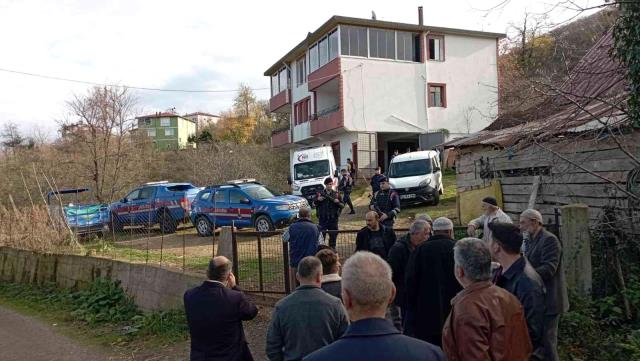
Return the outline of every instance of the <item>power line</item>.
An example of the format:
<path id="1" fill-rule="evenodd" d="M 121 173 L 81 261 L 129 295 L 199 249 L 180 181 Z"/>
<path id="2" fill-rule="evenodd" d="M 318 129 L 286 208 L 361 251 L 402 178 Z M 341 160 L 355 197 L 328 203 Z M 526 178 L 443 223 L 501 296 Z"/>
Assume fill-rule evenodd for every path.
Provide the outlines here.
<path id="1" fill-rule="evenodd" d="M 144 87 L 129 86 L 125 85 L 101 83 L 79 80 L 39 74 L 6 69 L 0 68 L 0 71 L 9 73 L 42 78 L 52 80 L 64 81 L 97 86 L 106 86 L 132 89 L 149 91 L 172 92 L 197 93 L 225 93 L 238 92 L 240 89 L 214 90 L 203 90 L 181 89 L 168 89 Z M 250 88 L 255 91 L 269 90 L 270 88 Z"/>

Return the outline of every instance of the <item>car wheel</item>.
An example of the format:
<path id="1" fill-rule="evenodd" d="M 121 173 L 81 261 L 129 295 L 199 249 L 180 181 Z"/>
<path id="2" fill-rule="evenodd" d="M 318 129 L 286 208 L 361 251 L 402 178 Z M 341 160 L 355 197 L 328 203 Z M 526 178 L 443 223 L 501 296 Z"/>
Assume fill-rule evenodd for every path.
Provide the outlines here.
<path id="1" fill-rule="evenodd" d="M 439 204 L 440 198 L 440 192 L 435 192 L 434 197 L 434 201 L 433 199 L 432 205 L 437 206 Z"/>
<path id="2" fill-rule="evenodd" d="M 261 215 L 255 219 L 255 227 L 256 231 L 260 232 L 264 232 L 273 231 L 275 228 L 271 220 L 268 216 L 264 215 Z"/>
<path id="3" fill-rule="evenodd" d="M 197 232 L 201 237 L 207 237 L 212 235 L 212 226 L 208 219 L 207 218 L 203 216 L 199 216 L 196 220 L 196 224 L 195 224 Z"/>
<path id="4" fill-rule="evenodd" d="M 123 225 L 120 221 L 115 213 L 112 213 L 111 218 L 111 226 L 114 232 L 121 232 L 124 230 L 124 226 Z"/>
<path id="5" fill-rule="evenodd" d="M 162 209 L 159 214 L 158 220 L 160 227 L 161 232 L 165 234 L 175 233 L 177 229 L 177 221 L 173 219 L 170 213 L 167 209 Z"/>

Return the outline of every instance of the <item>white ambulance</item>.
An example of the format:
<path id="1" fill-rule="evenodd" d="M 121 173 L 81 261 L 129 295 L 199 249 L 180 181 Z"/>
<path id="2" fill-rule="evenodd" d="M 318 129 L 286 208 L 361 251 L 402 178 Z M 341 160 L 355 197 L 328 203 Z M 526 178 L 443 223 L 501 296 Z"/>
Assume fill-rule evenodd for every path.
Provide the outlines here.
<path id="1" fill-rule="evenodd" d="M 304 197 L 311 203 L 318 192 L 324 189 L 324 180 L 328 177 L 334 178 L 334 188 L 337 188 L 338 178 L 338 170 L 331 147 L 323 146 L 324 147 L 306 148 L 294 151 L 291 160 L 291 174 L 289 178 L 289 183 L 292 187 L 292 194 Z"/>

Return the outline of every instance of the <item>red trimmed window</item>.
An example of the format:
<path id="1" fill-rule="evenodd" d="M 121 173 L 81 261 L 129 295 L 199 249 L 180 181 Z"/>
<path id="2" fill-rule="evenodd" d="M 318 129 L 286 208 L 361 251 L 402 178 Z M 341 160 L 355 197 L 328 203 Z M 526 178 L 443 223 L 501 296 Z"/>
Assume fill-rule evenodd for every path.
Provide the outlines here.
<path id="1" fill-rule="evenodd" d="M 427 59 L 430 61 L 445 61 L 445 49 L 444 36 L 438 35 L 429 35 L 427 38 Z"/>
<path id="2" fill-rule="evenodd" d="M 303 99 L 294 104 L 294 125 L 298 125 L 308 121 L 309 119 L 309 111 L 310 97 L 306 97 L 308 98 Z"/>
<path id="3" fill-rule="evenodd" d="M 446 108 L 447 104 L 446 99 L 446 84 L 436 83 L 429 83 L 428 86 L 429 91 L 428 96 L 428 107 L 442 107 Z"/>

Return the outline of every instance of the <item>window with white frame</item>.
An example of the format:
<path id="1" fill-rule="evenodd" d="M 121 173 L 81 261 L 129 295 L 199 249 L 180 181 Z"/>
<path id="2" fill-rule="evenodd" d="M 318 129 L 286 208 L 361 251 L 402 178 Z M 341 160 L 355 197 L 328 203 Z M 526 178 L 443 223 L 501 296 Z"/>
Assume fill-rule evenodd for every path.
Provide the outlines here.
<path id="1" fill-rule="evenodd" d="M 397 59 L 399 60 L 419 62 L 420 60 L 419 56 L 420 50 L 420 35 L 416 33 L 397 31 Z"/>
<path id="2" fill-rule="evenodd" d="M 363 27 L 351 26 L 342 25 L 340 29 L 341 47 L 341 54 L 344 55 L 364 57 L 368 57 L 367 40 L 367 28 Z"/>
<path id="3" fill-rule="evenodd" d="M 305 83 L 306 83 L 307 79 L 306 66 L 306 58 L 304 55 L 303 57 L 296 61 L 296 82 L 297 86 L 299 86 Z"/>
<path id="4" fill-rule="evenodd" d="M 318 54 L 318 45 L 316 44 L 309 48 L 309 73 L 310 73 L 318 69 L 319 65 Z"/>
<path id="5" fill-rule="evenodd" d="M 326 38 L 324 38 L 318 42 L 319 62 L 319 67 L 321 67 L 325 65 L 328 61 L 328 38 L 324 37 Z"/>
<path id="6" fill-rule="evenodd" d="M 336 58 L 338 55 L 338 33 L 337 29 L 328 34 L 328 39 L 329 43 L 328 56 L 328 60 L 329 62 Z"/>
<path id="7" fill-rule="evenodd" d="M 392 59 L 396 59 L 395 52 L 395 33 L 393 30 L 373 29 L 369 29 L 369 41 L 370 57 Z"/>
<path id="8" fill-rule="evenodd" d="M 288 85 L 288 69 L 284 68 L 280 70 L 279 75 L 279 92 L 281 92 L 289 88 Z"/>
<path id="9" fill-rule="evenodd" d="M 436 35 L 428 35 L 428 60 L 433 61 L 445 61 L 444 52 L 444 36 Z"/>
<path id="10" fill-rule="evenodd" d="M 160 126 L 165 127 L 171 126 L 170 125 L 170 118 L 166 117 L 162 117 L 164 118 L 160 118 Z"/>
<path id="11" fill-rule="evenodd" d="M 147 136 L 150 137 L 155 137 L 156 135 L 156 129 L 147 129 Z"/>
<path id="12" fill-rule="evenodd" d="M 175 136 L 175 130 L 173 129 L 165 129 L 164 132 L 165 136 Z"/>
<path id="13" fill-rule="evenodd" d="M 271 95 L 274 96 L 278 94 L 279 92 L 278 78 L 278 74 L 277 73 L 271 76 Z"/>

